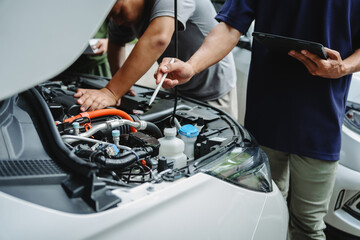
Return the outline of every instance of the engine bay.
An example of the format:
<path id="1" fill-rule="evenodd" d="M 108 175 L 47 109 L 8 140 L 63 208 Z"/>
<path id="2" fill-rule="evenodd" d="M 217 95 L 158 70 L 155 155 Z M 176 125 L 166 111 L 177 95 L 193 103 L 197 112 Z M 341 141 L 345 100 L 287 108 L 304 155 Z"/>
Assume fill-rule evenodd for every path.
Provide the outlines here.
<path id="1" fill-rule="evenodd" d="M 252 144 L 252 139 L 245 129 L 225 113 L 196 100 L 178 97 L 176 111 L 174 111 L 174 95 L 168 92 L 160 91 L 152 106 L 147 106 L 154 90 L 140 86 L 133 86 L 136 96 L 123 96 L 120 108 L 110 108 L 86 112 L 81 112 L 80 107 L 73 96 L 78 88 L 88 88 L 99 89 L 105 86 L 109 79 L 87 75 L 73 75 L 59 76 L 15 97 L 6 100 L 2 107 L 5 113 L 10 114 L 17 124 L 11 127 L 11 132 L 24 132 L 24 128 L 28 128 L 31 136 L 29 140 L 23 133 L 20 141 L 28 143 L 12 156 L 9 146 L 7 150 L 9 158 L 3 157 L 2 161 L 10 165 L 17 161 L 21 166 L 25 161 L 32 160 L 28 165 L 37 164 L 41 161 L 47 161 L 45 169 L 50 165 L 56 171 L 48 174 L 24 171 L 21 175 L 0 177 L 1 190 L 27 199 L 22 190 L 20 194 L 9 185 L 21 186 L 25 184 L 33 186 L 52 184 L 57 184 L 67 194 L 69 205 L 80 204 L 78 200 L 84 201 L 81 213 L 103 211 L 121 203 L 121 199 L 113 194 L 111 190 L 121 188 L 128 189 L 147 183 L 155 183 L 172 182 L 196 173 L 201 166 L 213 160 L 230 148 Z M 183 141 L 184 146 L 176 145 L 181 138 L 178 132 L 184 125 L 195 131 L 190 142 Z M 169 140 L 174 147 L 162 143 Z M 183 151 L 190 146 L 190 152 Z M 45 203 L 54 208 L 53 203 Z M 10 133 L 6 137 L 13 138 Z"/>

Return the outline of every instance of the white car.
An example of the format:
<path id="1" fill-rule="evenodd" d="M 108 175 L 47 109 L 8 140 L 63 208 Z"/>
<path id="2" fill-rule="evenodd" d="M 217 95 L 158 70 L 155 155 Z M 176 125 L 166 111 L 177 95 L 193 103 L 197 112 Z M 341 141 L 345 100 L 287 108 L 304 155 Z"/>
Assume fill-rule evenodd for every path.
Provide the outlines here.
<path id="1" fill-rule="evenodd" d="M 360 239 L 360 72 L 353 74 L 353 76 L 347 101 L 347 109 L 342 130 L 342 144 L 339 165 L 337 171 L 336 180 L 333 194 L 330 203 L 329 212 L 325 218 L 326 224 L 327 222 L 328 233 L 334 236 L 341 237 L 341 239 Z"/>
<path id="2" fill-rule="evenodd" d="M 109 79 L 85 75 L 58 75 L 75 61 L 84 50 L 114 4 L 115 0 L 41 1 L 19 1 L 3 0 L 0 4 L 0 30 L 2 34 L 0 48 L 0 71 L 1 75 L 0 108 L 0 239 L 213 239 L 286 239 L 288 216 L 286 204 L 276 185 L 272 181 L 267 158 L 250 133 L 224 112 L 192 99 L 179 98 L 175 118 L 176 127 L 190 125 L 198 131 L 194 145 L 188 145 L 194 150 L 194 157 L 187 155 L 183 164 L 178 164 L 176 157 L 166 155 L 159 142 L 163 132 L 170 128 L 174 103 L 174 96 L 161 91 L 150 108 L 147 104 L 154 90 L 136 85 L 137 96 L 124 96 L 120 109 L 110 108 L 105 110 L 81 113 L 73 95 L 78 87 L 91 88 L 101 88 Z M 183 150 L 180 143 L 174 151 Z M 180 152 L 179 158 L 183 159 L 184 154 Z"/>

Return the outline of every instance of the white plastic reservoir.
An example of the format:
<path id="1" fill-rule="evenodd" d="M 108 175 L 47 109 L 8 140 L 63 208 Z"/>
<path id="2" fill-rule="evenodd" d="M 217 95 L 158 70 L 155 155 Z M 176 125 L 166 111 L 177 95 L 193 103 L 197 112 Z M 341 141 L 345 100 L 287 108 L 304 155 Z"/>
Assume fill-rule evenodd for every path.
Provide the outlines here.
<path id="1" fill-rule="evenodd" d="M 160 144 L 159 153 L 159 157 L 164 156 L 167 158 L 168 162 L 169 163 L 173 162 L 174 164 L 173 168 L 182 168 L 186 166 L 187 164 L 187 158 L 185 154 L 184 153 L 185 146 L 184 141 L 176 137 L 177 133 L 177 131 L 175 127 L 173 128 L 165 128 L 164 131 L 164 137 L 159 139 L 158 140 Z"/>

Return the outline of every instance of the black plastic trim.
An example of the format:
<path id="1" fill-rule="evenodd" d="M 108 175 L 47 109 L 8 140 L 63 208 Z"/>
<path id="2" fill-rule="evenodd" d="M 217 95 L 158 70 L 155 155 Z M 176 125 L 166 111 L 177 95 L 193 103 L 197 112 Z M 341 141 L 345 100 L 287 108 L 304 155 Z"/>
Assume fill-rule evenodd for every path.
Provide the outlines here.
<path id="1" fill-rule="evenodd" d="M 52 156 L 62 163 L 68 167 L 73 171 L 85 177 L 89 177 L 94 173 L 98 172 L 98 168 L 96 164 L 92 163 L 86 162 L 78 157 L 66 147 L 56 127 L 55 122 L 53 118 L 51 113 L 48 108 L 47 105 L 38 92 L 35 88 L 28 90 L 24 94 L 29 98 L 35 103 L 31 106 L 34 107 L 36 112 L 41 113 L 43 117 L 40 118 L 41 124 L 46 130 L 47 134 L 43 134 L 46 139 L 47 146 L 48 150 L 48 154 Z M 37 104 L 34 102 L 36 100 Z"/>

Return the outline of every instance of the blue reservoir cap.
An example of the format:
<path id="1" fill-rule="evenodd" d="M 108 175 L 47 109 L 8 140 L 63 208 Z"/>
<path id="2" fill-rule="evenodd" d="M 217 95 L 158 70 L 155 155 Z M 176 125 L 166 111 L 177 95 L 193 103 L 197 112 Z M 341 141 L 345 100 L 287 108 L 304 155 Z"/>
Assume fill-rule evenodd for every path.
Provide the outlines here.
<path id="1" fill-rule="evenodd" d="M 195 137 L 199 135 L 199 130 L 194 126 L 190 124 L 187 124 L 183 126 L 178 130 L 179 134 L 190 138 L 193 137 Z"/>

